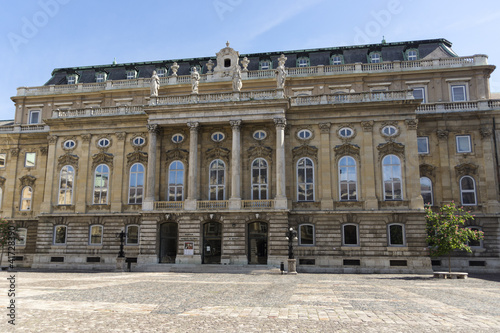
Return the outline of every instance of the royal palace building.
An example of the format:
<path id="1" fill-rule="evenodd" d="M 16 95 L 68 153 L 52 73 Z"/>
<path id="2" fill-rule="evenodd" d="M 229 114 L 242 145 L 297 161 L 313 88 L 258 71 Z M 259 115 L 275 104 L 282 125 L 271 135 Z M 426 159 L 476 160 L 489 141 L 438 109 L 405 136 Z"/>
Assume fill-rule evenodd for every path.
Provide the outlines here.
<path id="1" fill-rule="evenodd" d="M 55 69 L 45 86 L 18 88 L 14 101 L 15 120 L 0 122 L 0 214 L 17 225 L 21 238 L 14 249 L 17 267 L 75 269 L 116 269 L 123 235 L 123 253 L 137 270 L 164 270 L 185 265 L 265 265 L 276 268 L 288 258 L 288 228 L 298 231 L 293 246 L 298 271 L 337 272 L 430 272 L 433 268 L 447 267 L 447 260 L 431 259 L 426 241 L 424 204 L 437 207 L 454 200 L 476 216 L 466 227 L 484 231 L 484 240 L 471 243 L 473 253 L 454 252 L 452 266 L 470 271 L 496 272 L 500 269 L 499 140 L 500 100 L 491 99 L 488 80 L 495 66 L 488 64 L 486 55 L 457 56 L 446 39 L 428 40 L 241 55 L 228 45 L 211 57 Z"/>

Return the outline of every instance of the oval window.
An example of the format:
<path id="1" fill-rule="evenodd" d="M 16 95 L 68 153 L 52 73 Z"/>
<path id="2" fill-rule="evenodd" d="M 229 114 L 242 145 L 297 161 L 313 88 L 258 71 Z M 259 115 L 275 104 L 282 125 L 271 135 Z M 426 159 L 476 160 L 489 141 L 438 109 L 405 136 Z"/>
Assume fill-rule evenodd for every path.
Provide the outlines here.
<path id="1" fill-rule="evenodd" d="M 352 129 L 347 127 L 343 128 L 342 127 L 339 131 L 339 135 L 344 138 L 348 138 L 352 136 L 353 136 L 354 133 Z"/>
<path id="2" fill-rule="evenodd" d="M 103 138 L 98 141 L 98 146 L 101 147 L 108 147 L 110 144 L 110 140 L 106 138 Z"/>
<path id="3" fill-rule="evenodd" d="M 257 140 L 263 140 L 267 136 L 266 132 L 262 130 L 257 130 L 259 131 L 255 131 L 253 135 L 253 138 Z"/>
<path id="4" fill-rule="evenodd" d="M 397 128 L 394 126 L 391 125 L 383 127 L 382 132 L 384 135 L 389 136 L 394 136 L 397 132 Z"/>
<path id="5" fill-rule="evenodd" d="M 298 134 L 299 139 L 305 140 L 311 138 L 312 136 L 312 132 L 308 130 L 304 129 L 299 131 Z"/>
<path id="6" fill-rule="evenodd" d="M 175 143 L 180 143 L 184 140 L 184 136 L 183 135 L 178 133 L 179 134 L 174 134 L 172 137 L 172 141 Z"/>
<path id="7" fill-rule="evenodd" d="M 74 148 L 76 144 L 75 141 L 71 140 L 66 140 L 63 145 L 65 147 L 63 148 L 69 149 Z"/>
<path id="8" fill-rule="evenodd" d="M 224 134 L 220 132 L 217 132 L 213 133 L 211 137 L 214 142 L 221 142 L 224 138 Z"/>
<path id="9" fill-rule="evenodd" d="M 137 137 L 133 139 L 133 145 L 137 146 L 141 146 L 144 145 L 145 141 L 146 140 L 142 137 Z"/>

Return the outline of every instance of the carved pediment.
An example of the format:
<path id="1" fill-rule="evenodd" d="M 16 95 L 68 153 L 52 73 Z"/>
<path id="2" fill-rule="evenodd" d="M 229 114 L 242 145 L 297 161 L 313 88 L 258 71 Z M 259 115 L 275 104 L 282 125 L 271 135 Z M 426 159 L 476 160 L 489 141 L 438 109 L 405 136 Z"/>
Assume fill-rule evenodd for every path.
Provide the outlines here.
<path id="1" fill-rule="evenodd" d="M 455 169 L 458 177 L 461 177 L 465 175 L 469 175 L 476 174 L 478 166 L 474 164 L 470 163 L 462 163 L 462 164 L 455 166 Z"/>
<path id="2" fill-rule="evenodd" d="M 301 145 L 301 146 L 293 148 L 292 153 L 294 160 L 295 160 L 302 157 L 310 157 L 314 158 L 317 163 L 317 158 L 318 148 L 317 148 L 313 146 L 305 145 Z"/>
<path id="3" fill-rule="evenodd" d="M 168 150 L 166 153 L 166 157 L 167 161 L 179 160 L 183 161 L 187 163 L 189 155 L 189 152 L 186 150 L 178 148 L 174 148 L 176 149 Z"/>
<path id="4" fill-rule="evenodd" d="M 421 164 L 419 168 L 420 174 L 421 177 L 425 176 L 429 176 L 434 177 L 434 174 L 436 167 L 432 165 L 428 164 Z"/>
<path id="5" fill-rule="evenodd" d="M 100 153 L 94 154 L 92 158 L 93 162 L 92 165 L 92 169 L 95 169 L 98 165 L 103 164 L 105 164 L 112 168 L 113 162 L 113 156 L 112 154 L 101 151 Z"/>
<path id="6" fill-rule="evenodd" d="M 207 151 L 207 157 L 210 159 L 218 158 L 222 158 L 226 159 L 228 158 L 230 153 L 229 149 L 220 147 L 216 147 L 208 150 Z"/>
<path id="7" fill-rule="evenodd" d="M 390 154 L 394 154 L 399 155 L 404 159 L 404 155 L 405 147 L 403 144 L 390 141 L 384 144 L 381 144 L 377 146 L 377 150 L 379 150 L 379 159 L 380 161 L 383 156 Z"/>
<path id="8" fill-rule="evenodd" d="M 66 153 L 58 158 L 58 169 L 60 169 L 64 166 L 66 165 L 70 165 L 74 167 L 76 169 L 78 169 L 78 163 L 79 159 L 77 155 L 69 154 L 71 153 Z"/>
<path id="9" fill-rule="evenodd" d="M 335 146 L 334 149 L 336 156 L 351 155 L 359 156 L 360 154 L 360 147 L 356 145 L 348 143 L 344 143 L 344 144 Z"/>
<path id="10" fill-rule="evenodd" d="M 248 151 L 249 157 L 253 158 L 260 157 L 268 157 L 272 156 L 272 150 L 270 147 L 264 146 L 259 146 L 261 145 L 257 146 L 254 146 L 249 148 Z"/>
<path id="11" fill-rule="evenodd" d="M 31 175 L 26 175 L 20 178 L 19 177 L 21 187 L 28 186 L 33 186 L 37 178 Z"/>
<path id="12" fill-rule="evenodd" d="M 148 158 L 148 157 L 147 153 L 140 151 L 135 151 L 133 152 L 128 154 L 127 157 L 127 168 L 130 168 L 133 164 L 138 163 L 147 164 Z"/>

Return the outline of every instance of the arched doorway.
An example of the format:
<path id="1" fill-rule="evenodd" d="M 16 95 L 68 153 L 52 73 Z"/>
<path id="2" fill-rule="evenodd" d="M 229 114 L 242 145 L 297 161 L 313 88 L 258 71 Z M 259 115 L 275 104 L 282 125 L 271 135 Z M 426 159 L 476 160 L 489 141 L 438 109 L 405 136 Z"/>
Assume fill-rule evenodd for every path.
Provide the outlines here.
<path id="1" fill-rule="evenodd" d="M 268 228 L 268 224 L 264 222 L 254 222 L 248 224 L 248 264 L 267 264 L 267 246 Z"/>
<path id="2" fill-rule="evenodd" d="M 222 224 L 215 222 L 208 222 L 203 225 L 203 251 L 202 264 L 221 264 L 221 256 L 222 234 Z"/>
<path id="3" fill-rule="evenodd" d="M 175 263 L 176 256 L 178 247 L 178 243 L 177 239 L 178 235 L 178 228 L 177 223 L 172 222 L 169 222 L 161 224 L 160 229 L 160 248 L 159 259 L 160 263 Z"/>

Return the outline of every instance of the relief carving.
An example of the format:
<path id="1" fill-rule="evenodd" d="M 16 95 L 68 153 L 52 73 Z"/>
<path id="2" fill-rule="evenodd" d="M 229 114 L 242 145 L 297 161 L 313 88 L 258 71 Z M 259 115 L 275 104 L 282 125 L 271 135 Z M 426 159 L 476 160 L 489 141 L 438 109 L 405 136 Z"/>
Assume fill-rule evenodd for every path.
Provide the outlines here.
<path id="1" fill-rule="evenodd" d="M 69 154 L 71 153 L 66 153 L 58 158 L 58 169 L 60 169 L 66 165 L 70 165 L 74 167 L 76 171 L 78 168 L 78 164 L 79 158 L 77 155 Z"/>
<path id="2" fill-rule="evenodd" d="M 363 129 L 363 131 L 368 132 L 372 131 L 373 129 L 374 122 L 372 121 L 363 121 L 362 120 L 361 125 Z"/>
<path id="3" fill-rule="evenodd" d="M 6 178 L 0 176 L 0 186 L 3 186 L 5 184 Z"/>
<path id="4" fill-rule="evenodd" d="M 336 156 L 341 157 L 339 156 L 349 155 L 360 156 L 360 147 L 349 143 L 345 143 L 341 145 L 337 145 L 334 149 Z"/>
<path id="5" fill-rule="evenodd" d="M 133 164 L 137 163 L 141 163 L 145 165 L 147 164 L 148 160 L 148 154 L 144 152 L 140 151 L 134 151 L 134 152 L 127 154 L 127 168 L 130 168 Z"/>
<path id="6" fill-rule="evenodd" d="M 101 153 L 94 154 L 92 158 L 93 162 L 92 163 L 92 169 L 94 170 L 98 165 L 102 164 L 106 164 L 110 169 L 110 171 L 112 171 L 113 165 L 113 155 L 109 153 L 103 152 L 99 152 Z"/>
<path id="7" fill-rule="evenodd" d="M 466 163 L 468 162 L 455 166 L 457 177 L 461 177 L 467 175 L 471 175 L 476 174 L 478 167 L 477 165 L 470 163 Z"/>
<path id="8" fill-rule="evenodd" d="M 174 148 L 176 149 L 168 150 L 166 153 L 166 158 L 167 162 L 175 160 L 180 160 L 186 163 L 187 163 L 189 154 L 190 153 L 186 150 L 178 148 Z"/>
<path id="9" fill-rule="evenodd" d="M 438 139 L 445 140 L 449 139 L 448 138 L 449 132 L 448 130 L 444 130 L 438 129 L 436 132 Z"/>
<path id="10" fill-rule="evenodd" d="M 390 141 L 384 144 L 381 144 L 377 146 L 377 150 L 379 150 L 379 161 L 381 160 L 383 156 L 390 154 L 400 155 L 404 160 L 404 155 L 405 147 L 403 144 Z"/>
<path id="11" fill-rule="evenodd" d="M 418 119 L 406 119 L 405 122 L 406 126 L 408 130 L 417 130 L 418 124 Z"/>
<path id="12" fill-rule="evenodd" d="M 292 153 L 294 162 L 295 161 L 296 161 L 300 158 L 305 157 L 309 157 L 314 159 L 317 164 L 317 158 L 318 148 L 317 148 L 313 146 L 305 145 L 301 145 L 301 146 L 293 148 Z"/>
<path id="13" fill-rule="evenodd" d="M 26 175 L 20 178 L 19 177 L 21 187 L 27 186 L 31 186 L 32 187 L 35 183 L 36 179 L 37 178 L 31 175 Z"/>
<path id="14" fill-rule="evenodd" d="M 486 139 L 490 137 L 492 133 L 492 130 L 488 128 L 482 128 L 481 127 L 480 132 L 481 137 L 483 140 Z"/>
<path id="15" fill-rule="evenodd" d="M 436 167 L 432 165 L 428 164 L 421 164 L 419 167 L 420 175 L 421 177 L 425 176 L 433 178 L 435 174 L 435 171 Z"/>
<path id="16" fill-rule="evenodd" d="M 248 154 L 250 158 L 263 157 L 271 157 L 272 155 L 272 148 L 265 146 L 257 145 L 259 146 L 254 146 L 249 148 L 248 150 Z"/>
<path id="17" fill-rule="evenodd" d="M 216 147 L 207 150 L 207 157 L 210 159 L 226 159 L 229 157 L 230 153 L 229 149 L 220 147 Z"/>

